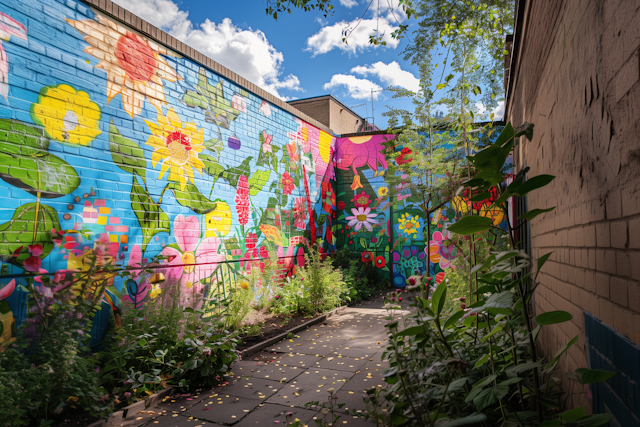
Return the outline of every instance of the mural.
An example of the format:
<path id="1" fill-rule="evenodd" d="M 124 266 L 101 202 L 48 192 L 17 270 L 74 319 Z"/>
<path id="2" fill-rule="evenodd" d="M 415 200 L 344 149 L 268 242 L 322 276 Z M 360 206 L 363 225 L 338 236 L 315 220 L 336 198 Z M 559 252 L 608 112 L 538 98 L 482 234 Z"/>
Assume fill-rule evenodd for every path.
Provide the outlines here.
<path id="1" fill-rule="evenodd" d="M 309 244 L 321 238 L 325 254 L 345 246 L 361 254 L 364 262 L 372 262 L 395 286 L 403 287 L 409 274 L 426 269 L 427 256 L 440 282 L 456 252 L 445 244 L 448 223 L 470 206 L 465 193 L 428 219 L 415 204 L 406 181 L 397 186 L 399 205 L 390 206 L 384 143 L 394 135 L 367 135 L 338 139 L 130 29 L 75 2 L 0 1 L 0 290 L 0 344 L 13 341 L 28 312 L 26 285 L 34 284 L 47 298 L 55 299 L 55 292 L 74 285 L 71 274 L 101 267 L 105 280 L 93 290 L 102 307 L 93 323 L 92 344 L 100 344 L 112 319 L 118 324 L 122 311 L 175 300 L 188 307 L 214 294 L 226 277 L 263 269 L 270 250 L 276 252 L 283 277 L 304 263 Z M 503 219 L 481 202 L 476 208 L 500 223 Z M 407 162 L 412 154 L 405 148 L 395 162 Z M 432 236 L 423 236 L 427 219 L 432 222 Z M 31 18 L 32 14 L 46 14 L 46 21 Z M 116 269 L 130 269 L 123 278 Z"/>
<path id="2" fill-rule="evenodd" d="M 91 290 L 102 295 L 102 310 L 96 315 L 91 342 L 99 344 L 113 315 L 117 324 L 122 310 L 164 303 L 157 300 L 163 287 L 171 288 L 170 297 L 187 306 L 214 291 L 224 265 L 226 274 L 242 274 L 264 266 L 260 259 L 268 257 L 267 246 L 278 253 L 282 275 L 290 274 L 297 264 L 302 264 L 308 244 L 323 236 L 318 231 L 327 215 L 317 215 L 312 206 L 319 205 L 326 211 L 336 210 L 336 196 L 326 174 L 330 172 L 331 156 L 336 147 L 336 138 L 120 24 L 77 3 L 32 1 L 27 3 L 0 1 L 0 196 L 3 200 L 0 213 L 0 344 L 11 341 L 26 317 L 26 284 L 54 283 L 42 289 L 52 292 L 72 285 L 71 272 L 88 271 L 92 264 L 132 269 L 126 278 L 110 272 L 104 288 Z M 26 12 L 47 9 L 47 25 L 29 18 Z M 143 265 L 164 275 L 166 281 L 158 281 Z"/>
<path id="3" fill-rule="evenodd" d="M 391 207 L 389 183 L 385 179 L 388 165 L 383 152 L 385 143 L 393 139 L 395 135 L 364 135 L 348 138 L 340 138 L 336 140 L 333 162 L 325 176 L 326 182 L 333 180 L 337 198 L 331 208 L 323 206 L 321 220 L 325 225 L 324 234 L 328 252 L 345 246 L 354 252 L 361 253 L 364 262 L 371 262 L 380 270 L 380 277 L 387 277 L 393 285 L 400 288 L 405 286 L 407 278 L 416 273 L 425 274 L 429 263 L 430 273 L 438 284 L 445 279 L 447 269 L 455 267 L 451 262 L 457 255 L 456 246 L 446 244 L 450 235 L 446 228 L 472 208 L 481 215 L 491 217 L 495 225 L 506 228 L 506 222 L 501 211 L 489 209 L 491 198 L 481 202 L 469 202 L 471 195 L 464 192 L 432 214 L 429 220 L 419 205 L 417 195 L 410 194 L 409 175 L 400 175 L 400 181 L 393 179 L 398 200 Z M 411 152 L 408 148 L 398 147 L 400 153 L 394 161 L 400 166 L 411 161 Z M 431 235 L 426 237 L 427 221 L 431 222 Z"/>

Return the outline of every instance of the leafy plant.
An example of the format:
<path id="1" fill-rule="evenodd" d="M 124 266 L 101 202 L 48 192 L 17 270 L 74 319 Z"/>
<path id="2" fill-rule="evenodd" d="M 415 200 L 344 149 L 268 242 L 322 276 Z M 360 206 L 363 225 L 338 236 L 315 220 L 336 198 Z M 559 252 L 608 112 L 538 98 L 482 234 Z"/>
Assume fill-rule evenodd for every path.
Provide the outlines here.
<path id="1" fill-rule="evenodd" d="M 509 247 L 502 251 L 487 253 L 479 263 L 470 269 L 469 275 L 477 275 L 476 302 L 447 310 L 447 282 L 441 282 L 430 295 L 433 277 L 410 277 L 407 288 L 413 295 L 412 314 L 407 316 L 397 311 L 400 307 L 393 299 L 387 299 L 389 344 L 382 356 L 389 360 L 390 368 L 384 377 L 390 388 L 370 392 L 369 404 L 374 407 L 369 416 L 390 425 L 433 426 L 487 425 L 548 426 L 606 425 L 611 417 L 605 414 L 587 415 L 582 407 L 565 410 L 573 393 L 563 390 L 556 371 L 560 358 L 577 340 L 576 336 L 553 359 L 546 361 L 539 356 L 536 339 L 542 327 L 571 320 L 571 314 L 561 311 L 538 314 L 536 328 L 529 317 L 529 302 L 536 285 L 537 274 L 532 277 L 529 256 L 520 248 L 512 229 L 508 230 Z M 532 124 L 515 131 L 509 123 L 495 142 L 469 159 L 474 168 L 475 176 L 463 185 L 481 194 L 497 187 L 498 197 L 491 203 L 506 212 L 510 195 L 522 196 L 547 184 L 554 177 L 544 176 L 525 178 L 528 168 L 519 173 L 511 184 L 504 184 L 503 166 L 516 138 L 520 136 L 532 137 Z M 448 228 L 452 233 L 469 236 L 490 230 L 502 233 L 489 219 L 472 215 L 463 218 Z M 614 373 L 582 368 L 568 375 L 581 390 L 585 384 L 607 380 Z M 379 411 L 381 399 L 385 399 L 393 406 L 389 414 Z M 538 259 L 537 272 L 541 269 L 548 256 Z"/>

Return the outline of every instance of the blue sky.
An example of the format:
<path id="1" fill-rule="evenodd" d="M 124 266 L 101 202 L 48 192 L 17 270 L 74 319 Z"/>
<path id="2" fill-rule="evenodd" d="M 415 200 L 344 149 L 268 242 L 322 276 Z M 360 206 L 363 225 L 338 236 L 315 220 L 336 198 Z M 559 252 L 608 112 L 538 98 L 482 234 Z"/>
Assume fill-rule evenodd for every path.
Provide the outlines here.
<path id="1" fill-rule="evenodd" d="M 398 85 L 417 91 L 417 68 L 402 60 L 401 52 L 408 41 L 393 41 L 389 35 L 406 18 L 400 9 L 395 9 L 398 0 L 380 0 L 380 8 L 378 13 L 378 1 L 374 0 L 369 10 L 365 13 L 369 0 L 334 0 L 335 13 L 325 19 L 320 13 L 299 11 L 279 16 L 278 22 L 265 14 L 265 0 L 206 1 L 186 0 L 113 0 L 117 3 L 268 91 L 284 99 L 303 98 L 331 94 L 349 106 L 366 103 L 368 107 L 361 106 L 353 109 L 362 116 L 371 116 L 371 89 L 377 90 Z M 409 107 L 409 101 L 392 100 L 390 91 L 382 91 L 374 93 L 375 123 L 383 128 L 387 122 L 381 115 L 386 109 L 384 104 Z M 372 47 L 369 43 L 369 36 L 377 26 L 384 33 L 387 46 Z M 342 28 L 355 28 L 346 46 L 341 40 Z M 364 13 L 364 19 L 356 29 L 355 26 Z M 408 22 L 415 25 L 415 20 Z"/>

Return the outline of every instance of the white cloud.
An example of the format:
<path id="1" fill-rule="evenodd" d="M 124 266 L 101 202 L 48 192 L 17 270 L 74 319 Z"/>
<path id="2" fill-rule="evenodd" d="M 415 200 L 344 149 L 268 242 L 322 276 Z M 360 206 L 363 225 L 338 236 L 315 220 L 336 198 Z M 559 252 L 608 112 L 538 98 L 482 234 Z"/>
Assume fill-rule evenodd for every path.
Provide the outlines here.
<path id="1" fill-rule="evenodd" d="M 366 79 L 360 79 L 351 75 L 337 74 L 332 77 L 331 81 L 323 85 L 323 89 L 328 90 L 332 90 L 341 87 L 345 87 L 347 91 L 348 96 L 354 99 L 369 99 L 371 96 L 371 90 L 378 91 L 382 89 L 378 84 Z M 381 92 L 373 92 L 373 98 L 377 100 Z"/>
<path id="2" fill-rule="evenodd" d="M 497 106 L 492 112 L 494 115 L 494 119 L 497 120 L 501 120 L 504 118 L 505 108 L 505 101 L 499 101 L 498 105 Z"/>
<path id="3" fill-rule="evenodd" d="M 357 0 L 339 0 L 340 4 L 345 7 L 347 8 L 351 8 L 357 5 L 358 4 Z"/>
<path id="4" fill-rule="evenodd" d="M 384 34 L 383 39 L 387 44 L 386 48 L 395 48 L 399 45 L 399 40 L 391 38 L 391 33 L 397 29 L 397 26 L 393 26 L 390 22 L 383 18 L 379 20 L 373 19 L 364 19 L 358 24 L 358 19 L 350 22 L 341 21 L 334 24 L 325 26 L 316 33 L 307 39 L 307 47 L 305 50 L 313 52 L 313 56 L 326 53 L 336 48 L 349 53 L 356 53 L 374 47 L 369 43 L 370 35 L 374 35 L 377 27 L 380 34 Z M 348 32 L 348 45 L 342 41 L 344 30 Z"/>
<path id="5" fill-rule="evenodd" d="M 382 82 L 392 86 L 396 86 L 405 88 L 414 92 L 418 92 L 420 89 L 420 81 L 411 72 L 401 69 L 400 65 L 395 61 L 388 64 L 380 61 L 368 66 L 357 66 L 351 69 L 351 73 L 359 74 L 364 76 L 373 75 L 378 77 Z"/>
<path id="6" fill-rule="evenodd" d="M 502 120 L 504 115 L 505 105 L 505 101 L 499 101 L 497 106 L 488 114 L 486 107 L 480 102 L 475 103 L 475 106 L 478 110 L 477 115 L 485 120 L 490 120 L 490 114 L 494 114 L 494 120 Z"/>
<path id="7" fill-rule="evenodd" d="M 272 46 L 261 30 L 242 29 L 234 25 L 228 17 L 218 24 L 207 19 L 197 28 L 188 18 L 188 12 L 180 10 L 178 6 L 170 0 L 114 0 L 120 5 L 135 14 L 168 32 L 181 41 L 206 55 L 265 90 L 281 98 L 286 99 L 279 91 L 284 90 L 302 91 L 298 77 L 291 75 L 281 78 L 284 56 Z"/>

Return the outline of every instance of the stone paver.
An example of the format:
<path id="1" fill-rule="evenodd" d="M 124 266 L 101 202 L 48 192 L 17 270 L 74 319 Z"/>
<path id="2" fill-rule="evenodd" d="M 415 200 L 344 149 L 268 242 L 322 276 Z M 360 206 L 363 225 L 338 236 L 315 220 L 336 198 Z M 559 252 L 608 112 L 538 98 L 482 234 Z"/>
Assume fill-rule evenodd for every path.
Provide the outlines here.
<path id="1" fill-rule="evenodd" d="M 286 414 L 290 412 L 305 425 L 315 426 L 314 420 L 324 416 L 318 409 L 306 408 L 304 404 L 314 401 L 326 402 L 329 395 L 327 390 L 333 387 L 338 397 L 337 402 L 346 404 L 339 412 L 343 414 L 337 425 L 357 427 L 369 427 L 375 425 L 351 413 L 355 410 L 361 413 L 367 411 L 362 398 L 365 390 L 372 387 L 381 388 L 386 386 L 382 378 L 388 365 L 380 360 L 387 342 L 386 332 L 384 328 L 386 312 L 382 308 L 382 298 L 378 298 L 346 309 L 342 314 L 332 316 L 325 323 L 313 326 L 260 352 L 234 364 L 229 378 L 229 384 L 188 397 L 180 397 L 167 400 L 157 411 L 160 415 L 145 425 L 164 427 L 217 427 L 225 425 L 239 427 L 286 425 Z"/>

